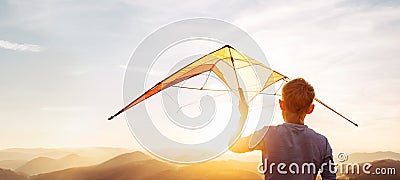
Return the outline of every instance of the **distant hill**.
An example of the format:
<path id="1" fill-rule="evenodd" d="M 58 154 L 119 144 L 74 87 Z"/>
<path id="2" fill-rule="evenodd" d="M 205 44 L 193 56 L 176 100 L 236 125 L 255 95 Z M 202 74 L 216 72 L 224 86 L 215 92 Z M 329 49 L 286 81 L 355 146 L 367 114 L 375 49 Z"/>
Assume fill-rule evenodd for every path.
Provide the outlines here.
<path id="1" fill-rule="evenodd" d="M 171 164 L 152 159 L 151 157 L 141 152 L 137 151 L 137 152 L 130 153 L 121 155 L 103 163 L 95 166 L 86 167 L 74 168 L 37 175 L 30 178 L 33 180 L 51 180 L 55 179 L 66 180 L 73 179 L 77 180 L 82 179 L 94 179 L 92 180 L 101 179 L 143 179 L 160 172 L 168 170 L 172 170 L 176 168 L 176 166 Z"/>
<path id="2" fill-rule="evenodd" d="M 121 154 L 130 152 L 131 150 L 124 148 L 99 147 L 98 147 L 90 147 L 86 148 L 12 148 L 0 150 L 0 161 L 7 160 L 23 160 L 28 161 L 40 157 L 47 157 L 55 159 L 61 158 L 69 154 L 76 154 L 83 157 L 94 157 L 100 160 L 98 162 L 104 161 L 111 158 Z"/>
<path id="3" fill-rule="evenodd" d="M 28 177 L 25 176 L 14 172 L 10 170 L 0 169 L 0 179 L 3 180 L 28 180 Z"/>
<path id="4" fill-rule="evenodd" d="M 92 159 L 79 156 L 75 154 L 71 154 L 59 159 L 54 159 L 46 157 L 42 157 L 36 158 L 30 161 L 29 161 L 20 167 L 14 170 L 17 172 L 22 172 L 29 175 L 33 175 L 41 173 L 45 173 L 64 169 L 73 167 L 86 166 L 96 164 L 96 161 Z"/>
<path id="5" fill-rule="evenodd" d="M 90 147 L 86 148 L 68 149 L 64 149 L 72 153 L 83 157 L 96 158 L 100 160 L 99 163 L 122 154 L 128 153 L 133 151 L 130 149 L 122 148 L 102 147 Z"/>
<path id="6" fill-rule="evenodd" d="M 144 154 L 143 152 L 137 151 L 136 152 L 128 153 L 120 155 L 111 159 L 100 164 L 99 163 L 99 167 L 105 168 L 109 167 L 113 167 L 122 165 L 127 164 L 133 162 L 140 161 L 151 160 L 152 158 L 148 155 Z"/>
<path id="7" fill-rule="evenodd" d="M 6 151 L 2 150 L 4 151 L 0 151 L 0 161 L 7 160 L 30 160 L 33 156 L 34 158 L 34 156 L 30 154 L 17 152 L 12 152 Z"/>
<path id="8" fill-rule="evenodd" d="M 6 169 L 10 169 L 13 170 L 21 166 L 27 162 L 28 161 L 22 160 L 2 160 L 4 161 L 0 161 L 0 168 Z"/>
<path id="9" fill-rule="evenodd" d="M 353 153 L 348 155 L 348 162 L 356 163 L 365 162 L 370 162 L 380 160 L 389 159 L 396 160 L 400 160 L 400 153 L 393 152 L 389 151 L 383 151 L 385 152 L 380 151 L 379 152 L 367 153 Z"/>

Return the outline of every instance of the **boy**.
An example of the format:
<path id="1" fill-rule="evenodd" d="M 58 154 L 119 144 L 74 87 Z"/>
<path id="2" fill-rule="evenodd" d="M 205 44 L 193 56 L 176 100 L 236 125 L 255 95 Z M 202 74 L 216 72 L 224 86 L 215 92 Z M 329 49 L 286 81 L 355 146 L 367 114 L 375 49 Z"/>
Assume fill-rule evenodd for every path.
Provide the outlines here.
<path id="1" fill-rule="evenodd" d="M 315 95 L 314 88 L 302 78 L 298 78 L 290 81 L 283 86 L 282 91 L 282 99 L 279 100 L 279 104 L 282 111 L 282 115 L 285 122 L 282 125 L 265 127 L 261 130 L 254 133 L 255 137 L 268 129 L 267 133 L 263 136 L 261 141 L 253 148 L 249 148 L 249 143 L 252 136 L 244 137 L 239 138 L 235 144 L 229 148 L 230 150 L 237 153 L 249 152 L 255 150 L 261 150 L 263 159 L 263 170 L 265 175 L 265 179 L 283 179 L 287 180 L 292 179 L 300 180 L 305 179 L 316 179 L 319 167 L 322 170 L 321 175 L 323 179 L 337 179 L 333 169 L 332 150 L 328 142 L 327 138 L 304 125 L 304 120 L 306 115 L 312 113 L 314 108 L 313 100 Z M 240 125 L 240 131 L 242 128 L 247 115 L 247 104 L 240 100 L 239 105 L 239 109 L 242 115 Z"/>

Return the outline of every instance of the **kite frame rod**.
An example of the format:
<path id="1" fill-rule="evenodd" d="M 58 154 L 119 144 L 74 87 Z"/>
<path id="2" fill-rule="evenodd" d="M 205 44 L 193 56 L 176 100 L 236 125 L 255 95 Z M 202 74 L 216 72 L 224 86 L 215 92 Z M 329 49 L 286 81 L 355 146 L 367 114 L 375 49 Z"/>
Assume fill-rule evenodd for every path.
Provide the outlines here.
<path id="1" fill-rule="evenodd" d="M 346 117 L 335 110 L 327 105 L 323 102 L 317 98 L 315 96 L 314 100 L 320 104 L 324 106 L 330 110 L 343 118 L 351 123 L 357 127 L 358 127 L 358 124 L 357 124 Z"/>

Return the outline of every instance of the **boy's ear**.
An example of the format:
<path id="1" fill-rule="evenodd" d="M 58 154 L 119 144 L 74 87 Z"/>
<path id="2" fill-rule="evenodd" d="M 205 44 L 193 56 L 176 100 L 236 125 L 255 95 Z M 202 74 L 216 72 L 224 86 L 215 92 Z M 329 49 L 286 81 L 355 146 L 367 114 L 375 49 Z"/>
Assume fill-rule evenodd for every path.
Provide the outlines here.
<path id="1" fill-rule="evenodd" d="M 311 104 L 309 109 L 307 113 L 307 114 L 311 114 L 313 112 L 315 105 L 313 104 Z"/>
<path id="2" fill-rule="evenodd" d="M 279 100 L 279 104 L 282 111 L 284 110 L 284 104 L 282 103 L 284 103 L 280 98 Z"/>

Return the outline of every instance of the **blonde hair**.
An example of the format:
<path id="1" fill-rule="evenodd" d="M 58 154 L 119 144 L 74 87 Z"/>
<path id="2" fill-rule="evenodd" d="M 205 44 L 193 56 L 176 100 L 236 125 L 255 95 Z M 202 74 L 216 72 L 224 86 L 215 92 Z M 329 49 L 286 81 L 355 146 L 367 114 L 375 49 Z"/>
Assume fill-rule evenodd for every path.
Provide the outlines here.
<path id="1" fill-rule="evenodd" d="M 306 81 L 302 78 L 298 78 L 290 81 L 283 86 L 282 91 L 282 98 L 284 102 L 285 108 L 294 113 L 300 114 L 304 114 L 307 113 L 312 103 L 315 96 L 314 88 Z"/>

